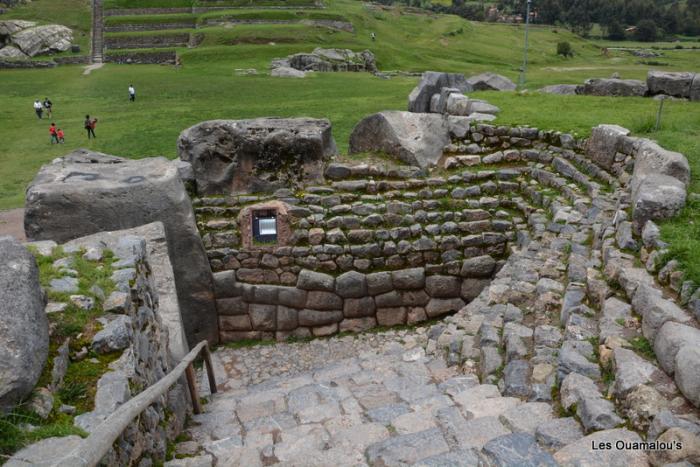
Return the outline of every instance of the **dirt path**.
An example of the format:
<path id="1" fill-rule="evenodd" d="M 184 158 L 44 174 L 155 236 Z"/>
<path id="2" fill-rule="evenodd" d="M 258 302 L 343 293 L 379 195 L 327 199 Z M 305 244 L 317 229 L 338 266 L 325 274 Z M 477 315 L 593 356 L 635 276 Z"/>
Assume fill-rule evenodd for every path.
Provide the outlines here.
<path id="1" fill-rule="evenodd" d="M 24 213 L 24 209 L 20 208 L 4 211 L 0 211 L 0 236 L 10 235 L 21 241 L 26 241 L 23 224 Z"/>

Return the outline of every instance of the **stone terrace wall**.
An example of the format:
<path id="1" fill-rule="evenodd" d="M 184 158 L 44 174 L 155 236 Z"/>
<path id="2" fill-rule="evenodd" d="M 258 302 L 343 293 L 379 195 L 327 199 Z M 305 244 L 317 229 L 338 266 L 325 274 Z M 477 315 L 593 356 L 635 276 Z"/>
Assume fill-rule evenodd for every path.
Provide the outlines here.
<path id="1" fill-rule="evenodd" d="M 124 24 L 109 26 L 104 27 L 104 32 L 127 32 L 150 31 L 175 29 L 192 28 L 196 28 L 196 20 L 186 20 L 169 22 L 155 23 L 142 23 Z"/>
<path id="2" fill-rule="evenodd" d="M 174 51 L 164 51 L 162 52 L 138 52 L 116 53 L 108 53 L 105 57 L 105 62 L 109 63 L 130 64 L 160 64 L 173 65 L 177 63 L 177 53 Z"/>
<path id="3" fill-rule="evenodd" d="M 112 50 L 117 49 L 151 48 L 166 47 L 171 47 L 186 46 L 190 39 L 190 33 L 177 33 L 179 34 L 156 35 L 115 36 L 105 36 L 105 47 Z"/>
<path id="4" fill-rule="evenodd" d="M 97 381 L 94 410 L 75 417 L 75 425 L 88 432 L 92 431 L 121 405 L 165 376 L 187 351 L 174 284 L 172 267 L 169 261 L 164 226 L 159 222 L 124 231 L 100 233 L 68 242 L 62 246 L 64 252 L 69 253 L 85 249 L 89 255 L 103 255 L 110 251 L 114 254 L 114 272 L 112 276 L 116 289 L 105 301 L 104 328 L 93 337 L 92 349 L 97 353 L 124 352 Z M 102 460 L 102 464 L 111 466 L 148 465 L 164 461 L 168 442 L 174 440 L 182 430 L 190 409 L 187 388 L 181 380 L 130 424 L 114 444 L 113 448 Z M 30 446 L 17 453 L 9 465 L 17 465 L 13 461 L 27 460 L 32 465 L 40 464 L 41 457 L 57 438 L 51 438 Z M 74 445 L 77 437 L 59 438 L 64 450 Z M 54 242 L 44 241 L 35 244 L 40 252 L 55 246 Z"/>

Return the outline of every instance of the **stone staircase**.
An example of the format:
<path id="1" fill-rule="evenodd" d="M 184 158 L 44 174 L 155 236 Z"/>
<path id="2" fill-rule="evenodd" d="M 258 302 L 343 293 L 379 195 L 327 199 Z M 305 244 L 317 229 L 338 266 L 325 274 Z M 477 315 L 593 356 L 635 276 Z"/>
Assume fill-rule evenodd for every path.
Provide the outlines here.
<path id="1" fill-rule="evenodd" d="M 93 64 L 103 63 L 104 41 L 103 7 L 102 0 L 92 0 L 92 30 L 91 53 L 91 60 Z"/>
<path id="2" fill-rule="evenodd" d="M 686 360 L 675 356 L 694 352 L 682 342 L 700 342 L 696 321 L 668 298 L 668 292 L 648 271 L 630 251 L 640 247 L 629 231 L 629 196 L 623 182 L 571 151 L 550 147 L 532 158 L 526 149 L 519 156 L 526 164 L 518 191 L 506 203 L 523 216 L 513 216 L 514 241 L 510 243 L 510 255 L 489 285 L 458 313 L 429 326 L 237 349 L 223 347 L 213 354 L 221 389 L 205 407 L 206 413 L 194 417 L 188 430 L 191 440 L 175 446 L 182 457 L 165 463 L 169 466 L 283 465 L 288 466 L 356 465 L 485 466 L 574 465 L 601 466 L 691 465 L 700 463 L 700 425 L 693 355 Z M 644 261 L 653 261 L 661 241 L 650 226 L 642 234 Z M 507 154 L 496 152 L 482 156 L 482 163 L 494 164 L 488 175 L 496 178 L 513 170 L 497 166 Z M 670 265 L 657 276 L 682 296 Z M 676 449 L 655 448 L 644 443 L 681 443 Z M 454 159 L 468 162 L 469 150 Z M 591 449 L 610 442 L 611 449 Z M 465 184 L 474 178 L 465 171 Z"/>

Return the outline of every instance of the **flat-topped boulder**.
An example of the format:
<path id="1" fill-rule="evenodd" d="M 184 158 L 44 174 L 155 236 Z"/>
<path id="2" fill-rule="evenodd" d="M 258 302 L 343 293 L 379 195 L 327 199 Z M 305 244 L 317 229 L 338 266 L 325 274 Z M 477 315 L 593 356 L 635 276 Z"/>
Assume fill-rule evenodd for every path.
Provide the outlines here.
<path id="1" fill-rule="evenodd" d="M 134 160 L 120 160 L 83 151 L 43 166 L 26 191 L 25 231 L 29 240 L 53 240 L 61 243 L 98 232 L 131 228 L 157 221 L 164 223 L 170 257 L 175 271 L 177 294 L 189 343 L 193 345 L 203 338 L 217 343 L 218 332 L 211 271 L 195 222 L 192 206 L 176 166 L 163 157 Z M 108 162 L 77 162 L 81 160 L 107 160 Z"/>
<path id="2" fill-rule="evenodd" d="M 564 95 L 574 95 L 578 94 L 578 88 L 580 88 L 580 85 L 559 84 L 557 85 L 552 85 L 546 86 L 540 89 L 539 88 L 539 92 L 547 94 Z"/>
<path id="3" fill-rule="evenodd" d="M 39 280 L 39 275 L 35 260 L 28 250 L 12 237 L 0 237 L 0 343 L 0 412 L 9 411 L 31 393 L 41 374 L 48 355 L 49 339 L 48 321 L 44 308 L 45 303 Z"/>
<path id="4" fill-rule="evenodd" d="M 181 160 L 191 163 L 194 171 L 197 194 L 204 195 L 261 192 L 270 192 L 280 188 L 289 188 L 305 182 L 321 182 L 324 162 L 338 152 L 332 135 L 330 122 L 325 119 L 297 118 L 260 118 L 247 120 L 218 120 L 206 121 L 184 130 L 178 140 L 178 153 Z"/>
<path id="5" fill-rule="evenodd" d="M 450 141 L 447 121 L 442 115 L 436 114 L 404 112 L 400 111 L 384 111 L 364 118 L 355 126 L 350 137 L 350 146 L 349 150 L 351 154 L 376 151 L 383 152 L 407 164 L 424 168 L 436 165 L 443 153 L 443 149 Z"/>
<path id="6" fill-rule="evenodd" d="M 577 88 L 576 91 L 579 94 L 598 96 L 625 97 L 643 97 L 647 92 L 647 85 L 643 81 L 626 79 L 604 78 L 593 78 L 585 81 L 584 85 Z"/>
<path id="7" fill-rule="evenodd" d="M 472 76 L 467 79 L 467 83 L 472 87 L 474 91 L 512 91 L 517 88 L 516 84 L 508 78 L 504 76 L 489 72 L 484 73 Z"/>

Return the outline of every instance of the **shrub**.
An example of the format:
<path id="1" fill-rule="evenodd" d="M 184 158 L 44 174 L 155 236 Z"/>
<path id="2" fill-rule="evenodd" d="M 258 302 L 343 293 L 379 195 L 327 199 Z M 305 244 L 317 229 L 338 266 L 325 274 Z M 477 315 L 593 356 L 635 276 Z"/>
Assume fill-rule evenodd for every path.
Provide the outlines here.
<path id="1" fill-rule="evenodd" d="M 565 41 L 566 42 L 559 42 L 557 45 L 557 55 L 560 55 L 566 58 L 567 57 L 573 57 L 574 53 L 570 43 Z"/>

